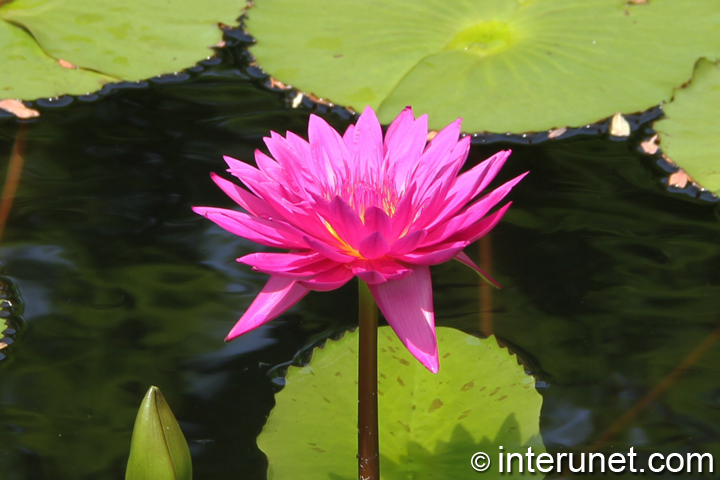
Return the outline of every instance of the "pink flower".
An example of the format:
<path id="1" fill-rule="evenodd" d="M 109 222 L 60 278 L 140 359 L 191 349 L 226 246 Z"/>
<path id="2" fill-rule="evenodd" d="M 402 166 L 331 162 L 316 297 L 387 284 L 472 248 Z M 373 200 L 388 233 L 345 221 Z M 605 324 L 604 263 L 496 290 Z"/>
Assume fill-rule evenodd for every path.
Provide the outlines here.
<path id="1" fill-rule="evenodd" d="M 374 110 L 366 108 L 356 125 L 348 127 L 343 137 L 318 116 L 309 116 L 309 142 L 288 131 L 286 138 L 274 132 L 264 140 L 273 158 L 256 150 L 257 168 L 225 156 L 231 174 L 240 179 L 249 191 L 213 174 L 213 181 L 248 213 L 212 207 L 197 207 L 193 210 L 233 233 L 266 246 L 289 249 L 288 253 L 252 253 L 237 260 L 271 276 L 269 281 L 227 337 L 228 341 L 279 316 L 312 290 L 327 291 L 339 288 L 356 276 L 366 282 L 385 318 L 411 353 L 433 373 L 439 369 L 429 266 L 455 259 L 486 276 L 462 249 L 492 230 L 511 204 L 487 214 L 524 175 L 519 176 L 471 203 L 495 176 L 511 152 L 503 151 L 462 174 L 458 174 L 469 153 L 470 137 L 459 138 L 461 120 L 457 120 L 438 133 L 427 145 L 427 116 L 416 119 L 408 107 L 390 125 L 384 138 Z"/>

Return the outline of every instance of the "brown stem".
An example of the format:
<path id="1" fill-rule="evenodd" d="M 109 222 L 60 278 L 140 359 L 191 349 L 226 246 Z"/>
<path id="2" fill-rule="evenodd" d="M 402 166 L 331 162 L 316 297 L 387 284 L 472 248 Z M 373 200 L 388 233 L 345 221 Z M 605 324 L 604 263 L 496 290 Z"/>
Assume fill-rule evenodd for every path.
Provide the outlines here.
<path id="1" fill-rule="evenodd" d="M 359 327 L 358 392 L 358 468 L 359 480 L 379 480 L 380 476 L 379 463 L 378 415 L 377 390 L 377 345 L 378 311 L 377 306 L 366 283 L 359 279 Z"/>
<path id="2" fill-rule="evenodd" d="M 24 152 L 26 141 L 26 124 L 21 122 L 19 128 L 13 148 L 5 182 L 0 199 L 0 240 L 3 234 L 5 225 L 9 215 L 19 182 L 24 162 Z"/>

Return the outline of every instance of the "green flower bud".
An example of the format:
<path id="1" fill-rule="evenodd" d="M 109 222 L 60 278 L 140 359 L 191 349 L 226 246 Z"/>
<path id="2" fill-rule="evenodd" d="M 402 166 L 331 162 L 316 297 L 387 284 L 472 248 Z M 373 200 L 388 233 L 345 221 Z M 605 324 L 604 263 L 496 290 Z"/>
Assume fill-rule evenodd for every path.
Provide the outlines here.
<path id="1" fill-rule="evenodd" d="M 151 386 L 144 398 L 137 415 L 132 437 L 130 453 L 125 476 L 125 480 L 192 480 L 192 468 L 190 452 L 187 443 L 179 426 L 169 406 L 158 387 Z"/>

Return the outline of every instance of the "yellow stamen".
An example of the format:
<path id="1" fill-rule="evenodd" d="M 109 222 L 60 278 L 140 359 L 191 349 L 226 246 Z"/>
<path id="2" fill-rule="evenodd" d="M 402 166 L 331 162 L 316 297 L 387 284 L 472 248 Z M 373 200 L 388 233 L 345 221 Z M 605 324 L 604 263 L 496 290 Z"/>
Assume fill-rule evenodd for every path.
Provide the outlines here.
<path id="1" fill-rule="evenodd" d="M 340 245 L 338 245 L 344 252 L 352 256 L 359 258 L 363 258 L 359 251 L 355 249 L 342 239 L 340 237 L 331 225 L 327 221 L 323 219 L 324 224 L 331 235 L 338 241 Z"/>

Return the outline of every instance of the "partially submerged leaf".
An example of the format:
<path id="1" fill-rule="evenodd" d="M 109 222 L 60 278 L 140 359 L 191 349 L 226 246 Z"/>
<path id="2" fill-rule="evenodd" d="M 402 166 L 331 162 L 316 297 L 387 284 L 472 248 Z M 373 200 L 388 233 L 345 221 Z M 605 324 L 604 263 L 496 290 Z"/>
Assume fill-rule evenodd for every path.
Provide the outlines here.
<path id="1" fill-rule="evenodd" d="M 505 452 L 526 452 L 530 445 L 536 454 L 545 452 L 539 433 L 539 415 L 542 399 L 535 389 L 534 378 L 525 374 L 514 355 L 499 346 L 494 338 L 480 339 L 449 328 L 437 328 L 441 362 L 440 372 L 434 376 L 410 355 L 388 326 L 379 329 L 379 415 L 381 466 L 381 479 L 404 480 L 413 479 L 454 480 L 474 474 L 469 465 L 470 458 L 476 451 L 485 451 L 495 463 L 502 445 Z M 357 331 L 316 350 L 309 366 L 289 368 L 286 387 L 276 395 L 276 404 L 257 442 L 269 459 L 268 479 L 304 478 L 341 480 L 357 478 Z M 489 472 L 499 472 L 494 463 Z M 511 474 L 504 474 L 505 478 L 517 478 Z"/>
<path id="2" fill-rule="evenodd" d="M 210 48 L 222 39 L 219 23 L 233 24 L 241 12 L 242 4 L 235 0 L 209 0 L 202 2 L 187 0 L 167 0 L 162 2 L 94 0 L 14 0 L 4 4 L 0 1 L 0 99 L 9 98 L 30 100 L 42 97 L 52 97 L 64 94 L 83 94 L 97 90 L 105 83 L 123 80 L 134 81 L 184 69 L 213 54 Z"/>
<path id="3" fill-rule="evenodd" d="M 673 88 L 687 81 L 698 56 L 720 56 L 720 36 L 714 34 L 720 27 L 720 2 L 713 0 L 654 0 L 647 5 L 629 5 L 619 0 L 538 0 L 521 2 L 517 0 L 477 0 L 470 2 L 448 2 L 444 0 L 367 0 L 361 5 L 333 0 L 257 0 L 248 13 L 247 27 L 258 43 L 250 48 L 262 68 L 284 83 L 361 112 L 367 104 L 377 110 L 381 121 L 388 124 L 401 109 L 411 104 L 417 113 L 430 113 L 430 127 L 437 129 L 462 116 L 465 132 L 489 131 L 498 133 L 536 131 L 593 123 L 620 111 L 626 113 L 642 111 L 670 98 Z"/>
<path id="4" fill-rule="evenodd" d="M 144 398 L 138 413 L 133 431 L 130 454 L 126 471 L 126 480 L 192 480 L 192 469 L 190 453 L 187 443 L 171 410 L 159 389 L 152 385 Z"/>
<path id="5" fill-rule="evenodd" d="M 664 118 L 655 123 L 654 127 L 660 137 L 660 145 L 664 154 L 681 167 L 701 186 L 716 193 L 720 192 L 720 66 L 704 59 L 698 62 L 690 85 L 676 91 L 673 101 L 664 106 Z M 669 182 L 672 183 L 683 183 L 676 179 Z"/>

